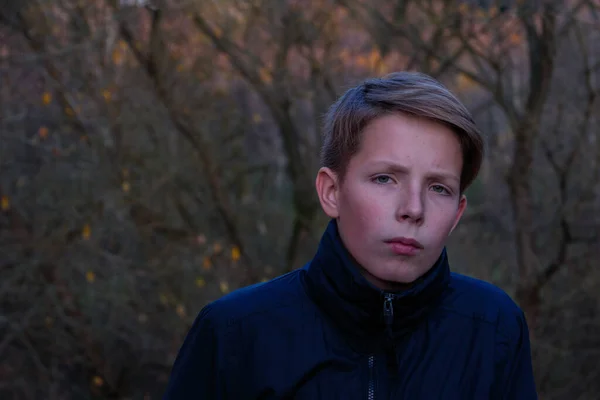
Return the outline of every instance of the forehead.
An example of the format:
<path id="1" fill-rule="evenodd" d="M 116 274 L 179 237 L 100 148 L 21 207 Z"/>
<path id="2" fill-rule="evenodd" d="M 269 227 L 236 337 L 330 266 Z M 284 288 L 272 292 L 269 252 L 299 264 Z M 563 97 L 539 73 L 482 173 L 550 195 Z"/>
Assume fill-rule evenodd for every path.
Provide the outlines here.
<path id="1" fill-rule="evenodd" d="M 462 150 L 456 133 L 450 128 L 442 124 L 423 118 L 414 117 L 402 114 L 389 114 L 377 118 L 369 123 L 363 131 L 359 150 L 350 161 L 350 164 L 377 162 L 379 160 L 385 160 L 393 162 L 410 162 L 427 165 L 438 168 L 462 169 Z"/>

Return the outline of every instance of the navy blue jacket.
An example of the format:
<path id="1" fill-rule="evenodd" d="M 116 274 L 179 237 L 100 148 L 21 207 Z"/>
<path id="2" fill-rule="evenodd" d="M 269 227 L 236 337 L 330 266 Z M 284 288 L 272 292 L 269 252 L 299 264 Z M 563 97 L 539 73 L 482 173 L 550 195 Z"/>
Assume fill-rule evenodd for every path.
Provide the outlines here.
<path id="1" fill-rule="evenodd" d="M 528 328 L 522 311 L 506 293 L 491 284 L 451 272 L 445 249 L 436 263 L 411 289 L 400 293 L 386 293 L 369 284 L 357 269 L 339 237 L 336 225 L 332 220 L 323 236 L 315 257 L 304 267 L 270 281 L 237 290 L 207 305 L 201 310 L 185 340 L 173 368 L 164 399 L 324 399 L 329 400 L 378 399 L 477 399 L 537 399 L 532 369 Z"/>

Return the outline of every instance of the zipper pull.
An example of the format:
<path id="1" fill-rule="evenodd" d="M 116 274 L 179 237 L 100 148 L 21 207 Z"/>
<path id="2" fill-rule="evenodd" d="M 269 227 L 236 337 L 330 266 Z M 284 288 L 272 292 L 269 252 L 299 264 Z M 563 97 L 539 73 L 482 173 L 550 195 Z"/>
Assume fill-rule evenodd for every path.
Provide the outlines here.
<path id="1" fill-rule="evenodd" d="M 384 320 L 386 325 L 388 329 L 391 328 L 393 321 L 394 314 L 393 309 L 393 303 L 394 295 L 390 293 L 386 293 L 383 308 Z"/>
<path id="2" fill-rule="evenodd" d="M 397 362 L 396 345 L 394 341 L 392 329 L 393 322 L 394 316 L 393 303 L 394 295 L 390 293 L 385 293 L 383 307 L 384 319 L 386 327 L 387 336 L 385 343 L 386 343 L 387 363 L 389 368 L 393 371 L 397 371 Z"/>

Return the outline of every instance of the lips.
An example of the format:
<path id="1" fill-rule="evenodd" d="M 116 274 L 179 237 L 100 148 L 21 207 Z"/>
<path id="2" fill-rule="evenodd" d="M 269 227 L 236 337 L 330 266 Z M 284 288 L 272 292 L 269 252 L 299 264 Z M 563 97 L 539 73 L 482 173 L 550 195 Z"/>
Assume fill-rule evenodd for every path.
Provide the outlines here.
<path id="1" fill-rule="evenodd" d="M 411 238 L 402 237 L 398 237 L 386 241 L 386 242 L 394 253 L 400 255 L 411 256 L 415 255 L 425 247 L 422 244 L 416 240 Z"/>

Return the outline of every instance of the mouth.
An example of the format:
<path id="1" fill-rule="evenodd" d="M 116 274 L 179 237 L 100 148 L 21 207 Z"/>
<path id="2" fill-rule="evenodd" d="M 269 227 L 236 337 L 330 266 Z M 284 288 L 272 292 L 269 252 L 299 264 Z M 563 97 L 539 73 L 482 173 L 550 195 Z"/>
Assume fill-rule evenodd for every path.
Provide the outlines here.
<path id="1" fill-rule="evenodd" d="M 399 237 L 384 241 L 390 246 L 390 248 L 395 254 L 402 255 L 410 256 L 415 255 L 425 247 L 422 244 L 416 240 L 411 238 L 402 237 Z"/>

